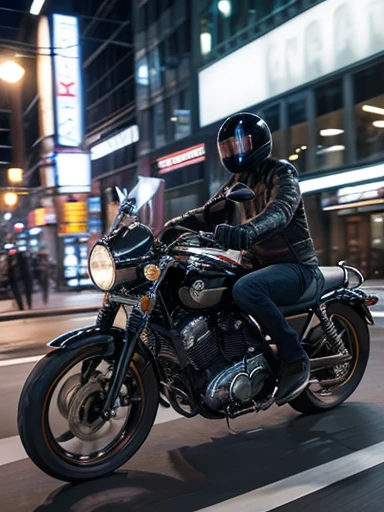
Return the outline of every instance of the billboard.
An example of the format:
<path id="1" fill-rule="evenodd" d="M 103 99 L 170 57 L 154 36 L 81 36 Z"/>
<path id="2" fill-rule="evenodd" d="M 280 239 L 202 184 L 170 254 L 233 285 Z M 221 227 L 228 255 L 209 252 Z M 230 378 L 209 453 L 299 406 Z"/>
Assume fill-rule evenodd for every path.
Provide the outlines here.
<path id="1" fill-rule="evenodd" d="M 380 0 L 327 0 L 313 7 L 259 38 L 204 69 L 199 74 L 200 126 L 206 126 L 231 114 L 245 109 L 287 91 L 374 55 L 384 50 L 384 32 L 382 26 L 384 15 L 384 2 Z"/>

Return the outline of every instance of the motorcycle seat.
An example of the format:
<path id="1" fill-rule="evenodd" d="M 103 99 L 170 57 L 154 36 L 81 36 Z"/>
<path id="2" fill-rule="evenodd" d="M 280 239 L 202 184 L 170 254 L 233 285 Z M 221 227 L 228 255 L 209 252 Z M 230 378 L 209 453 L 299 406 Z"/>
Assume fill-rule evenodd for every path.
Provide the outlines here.
<path id="1" fill-rule="evenodd" d="M 309 309 L 314 307 L 318 304 L 320 297 L 324 294 L 334 290 L 346 283 L 346 271 L 341 267 L 335 266 L 333 267 L 319 267 L 319 273 L 317 277 L 315 277 L 299 299 L 295 304 L 279 306 L 280 311 L 286 316 L 289 316 L 301 313 Z"/>

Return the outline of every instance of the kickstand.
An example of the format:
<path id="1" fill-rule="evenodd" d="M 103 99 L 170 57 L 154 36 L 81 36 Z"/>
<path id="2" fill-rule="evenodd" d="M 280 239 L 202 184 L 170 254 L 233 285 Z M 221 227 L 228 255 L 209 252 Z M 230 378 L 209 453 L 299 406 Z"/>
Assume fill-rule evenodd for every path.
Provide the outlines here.
<path id="1" fill-rule="evenodd" d="M 234 435 L 236 435 L 239 433 L 237 432 L 231 428 L 230 424 L 229 407 L 227 407 L 226 414 L 226 419 L 227 427 L 230 433 Z"/>

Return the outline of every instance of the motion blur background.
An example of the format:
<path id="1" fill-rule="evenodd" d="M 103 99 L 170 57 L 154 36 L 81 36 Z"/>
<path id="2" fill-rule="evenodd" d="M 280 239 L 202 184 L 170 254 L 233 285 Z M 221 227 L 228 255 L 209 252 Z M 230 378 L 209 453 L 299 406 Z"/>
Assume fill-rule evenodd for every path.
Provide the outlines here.
<path id="1" fill-rule="evenodd" d="M 108 228 L 116 210 L 115 185 L 132 189 L 139 175 L 158 177 L 163 180 L 149 219 L 157 233 L 165 220 L 202 204 L 228 178 L 217 157 L 215 137 L 222 121 L 233 112 L 245 110 L 264 116 L 273 133 L 273 156 L 290 160 L 299 169 L 310 226 L 322 265 L 330 265 L 342 259 L 361 268 L 367 278 L 381 278 L 384 274 L 384 49 L 384 2 L 380 0 L 83 0 L 1 0 L 0 5 L 0 65 L 9 59 L 21 65 L 25 76 L 11 84 L 7 80 L 14 79 L 12 69 L 0 69 L 0 251 L 46 252 L 55 268 L 54 281 L 58 290 L 89 288 L 86 259 L 91 245 Z"/>

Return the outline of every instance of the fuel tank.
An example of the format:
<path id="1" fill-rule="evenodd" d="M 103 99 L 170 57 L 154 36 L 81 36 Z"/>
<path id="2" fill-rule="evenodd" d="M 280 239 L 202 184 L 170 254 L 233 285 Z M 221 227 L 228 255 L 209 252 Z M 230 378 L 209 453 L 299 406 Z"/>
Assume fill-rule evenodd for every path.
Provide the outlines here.
<path id="1" fill-rule="evenodd" d="M 207 249 L 202 250 L 197 248 L 188 248 L 188 251 L 179 251 L 184 253 L 184 256 L 188 256 L 188 262 L 189 272 L 183 280 L 179 289 L 179 296 L 180 300 L 185 307 L 195 310 L 200 310 L 230 304 L 232 301 L 232 289 L 236 281 L 244 274 L 244 270 L 239 263 L 240 259 L 235 252 L 216 251 Z"/>

